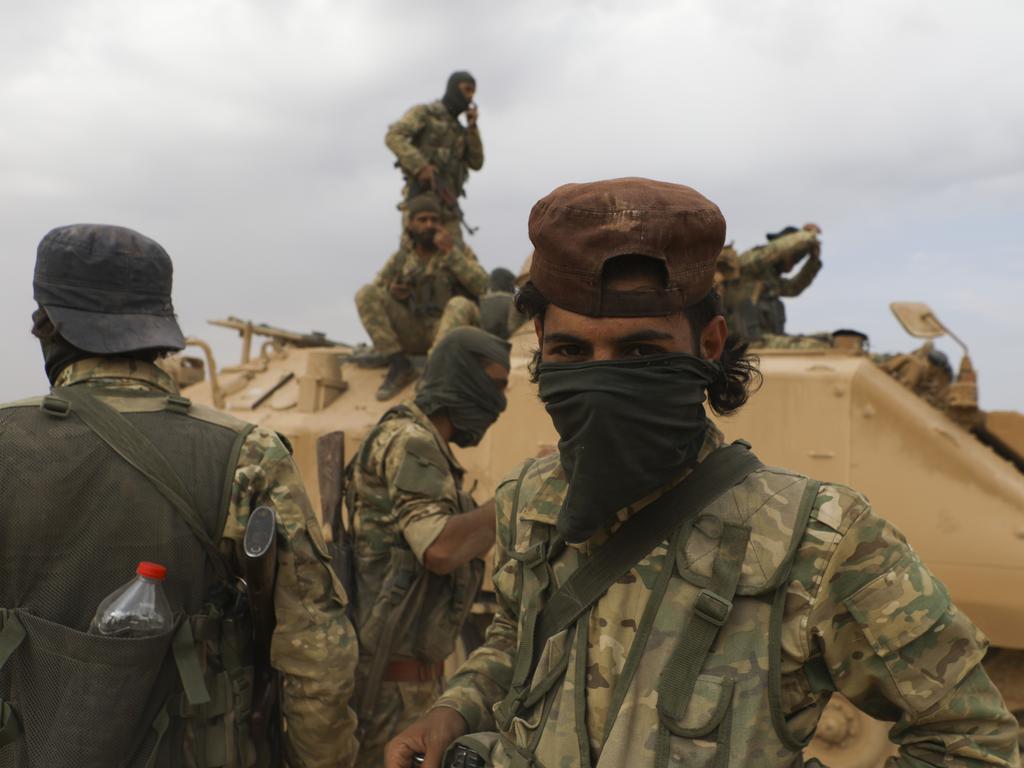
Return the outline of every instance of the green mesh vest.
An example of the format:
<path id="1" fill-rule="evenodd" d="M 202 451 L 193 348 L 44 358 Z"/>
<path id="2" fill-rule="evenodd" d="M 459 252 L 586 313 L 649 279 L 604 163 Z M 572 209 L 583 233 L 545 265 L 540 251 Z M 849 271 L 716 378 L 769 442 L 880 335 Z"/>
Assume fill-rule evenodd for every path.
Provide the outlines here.
<path id="1" fill-rule="evenodd" d="M 248 710 L 244 653 L 223 654 L 223 615 L 207 603 L 213 587 L 224 584 L 207 550 L 167 499 L 148 480 L 83 423 L 65 401 L 45 397 L 0 408 L 0 608 L 4 627 L 0 632 L 0 767 L 174 766 L 187 764 L 183 755 L 186 739 L 198 765 L 238 765 L 240 754 L 230 723 L 241 704 Z M 159 394 L 89 389 L 118 411 L 157 448 L 187 486 L 210 539 L 220 540 L 239 449 L 250 427 L 218 413 L 190 406 L 187 399 Z M 86 633 L 99 601 L 132 578 L 138 561 L 157 561 L 168 568 L 164 589 L 178 620 L 174 631 L 152 638 L 111 638 Z"/>

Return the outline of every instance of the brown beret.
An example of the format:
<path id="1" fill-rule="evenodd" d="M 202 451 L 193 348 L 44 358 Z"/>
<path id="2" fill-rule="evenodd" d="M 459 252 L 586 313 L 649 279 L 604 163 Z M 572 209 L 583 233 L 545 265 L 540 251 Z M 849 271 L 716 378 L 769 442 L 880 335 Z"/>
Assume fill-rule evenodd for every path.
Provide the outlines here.
<path id="1" fill-rule="evenodd" d="M 535 249 L 529 279 L 544 297 L 559 307 L 588 316 L 658 316 L 676 313 L 702 299 L 713 287 L 715 263 L 725 240 L 725 221 L 718 207 L 693 189 L 685 186 L 635 177 L 561 186 L 535 204 L 529 217 L 529 235 Z M 602 290 L 602 270 L 607 260 L 624 255 L 642 255 L 661 261 L 667 269 L 667 286 L 656 290 L 618 291 Z"/>

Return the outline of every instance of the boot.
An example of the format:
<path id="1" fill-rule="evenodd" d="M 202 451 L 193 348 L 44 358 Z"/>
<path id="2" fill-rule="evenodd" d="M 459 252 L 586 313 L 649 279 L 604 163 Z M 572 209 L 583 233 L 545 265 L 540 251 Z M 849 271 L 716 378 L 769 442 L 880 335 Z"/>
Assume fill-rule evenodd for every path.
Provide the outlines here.
<path id="1" fill-rule="evenodd" d="M 399 351 L 388 358 L 388 371 L 383 382 L 377 391 L 376 396 L 377 401 L 385 401 L 394 397 L 416 378 L 416 372 L 407 356 Z"/>

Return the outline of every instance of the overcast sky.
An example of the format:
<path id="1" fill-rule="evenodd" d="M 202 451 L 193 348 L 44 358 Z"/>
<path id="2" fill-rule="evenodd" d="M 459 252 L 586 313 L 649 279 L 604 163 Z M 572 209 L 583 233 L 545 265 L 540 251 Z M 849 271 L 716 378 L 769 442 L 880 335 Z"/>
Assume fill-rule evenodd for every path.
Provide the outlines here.
<path id="1" fill-rule="evenodd" d="M 468 183 L 467 218 L 481 230 L 470 242 L 485 265 L 517 267 L 530 249 L 525 223 L 531 203 L 560 183 L 636 174 L 691 184 L 719 204 L 740 250 L 761 242 L 765 232 L 814 220 L 823 228 L 825 269 L 805 295 L 788 303 L 791 332 L 854 327 L 870 334 L 873 350 L 894 351 L 916 346 L 887 311 L 892 300 L 924 300 L 972 348 L 984 407 L 1024 409 L 1021 306 L 1024 298 L 1024 3 L 942 0 L 583 2 L 328 2 L 324 0 L 89 0 L 29 3 L 0 0 L 0 329 L 0 401 L 33 394 L 45 387 L 38 348 L 28 332 L 35 246 L 50 227 L 82 220 L 128 225 L 162 242 L 175 260 L 175 303 L 184 331 L 211 340 L 227 364 L 238 352 L 234 338 L 204 320 L 231 314 L 353 341 L 365 339 L 351 299 L 398 243 L 400 178 L 382 139 L 387 126 L 412 105 L 439 97 L 451 70 L 467 68 L 476 76 L 486 163 Z"/>

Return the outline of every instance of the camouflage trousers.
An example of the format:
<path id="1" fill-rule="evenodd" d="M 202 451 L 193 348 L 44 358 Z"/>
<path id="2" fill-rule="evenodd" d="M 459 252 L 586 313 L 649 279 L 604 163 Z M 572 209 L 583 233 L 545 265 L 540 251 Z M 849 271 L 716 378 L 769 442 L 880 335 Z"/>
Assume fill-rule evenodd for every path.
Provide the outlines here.
<path id="1" fill-rule="evenodd" d="M 355 301 L 360 319 L 377 352 L 385 356 L 401 352 L 411 355 L 426 355 L 432 347 L 434 342 L 454 327 L 480 324 L 479 309 L 475 302 L 465 297 L 455 296 L 448 300 L 439 318 L 415 316 L 406 303 L 397 300 L 385 289 L 373 283 L 362 287 L 356 294 Z"/>
<path id="2" fill-rule="evenodd" d="M 441 692 L 440 681 L 422 682 L 382 682 L 373 715 L 365 722 L 360 722 L 362 737 L 355 768 L 381 768 L 384 764 L 384 748 L 389 740 L 410 725 L 430 708 Z"/>

